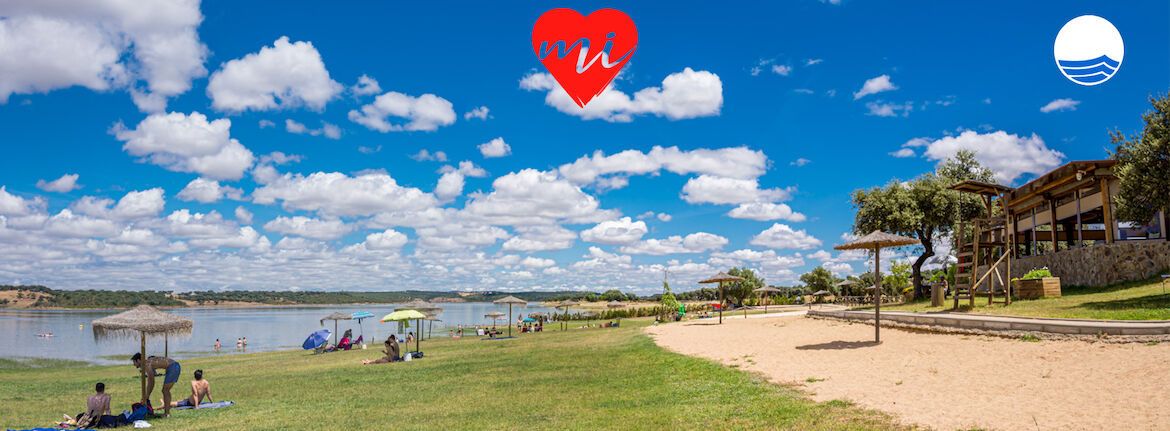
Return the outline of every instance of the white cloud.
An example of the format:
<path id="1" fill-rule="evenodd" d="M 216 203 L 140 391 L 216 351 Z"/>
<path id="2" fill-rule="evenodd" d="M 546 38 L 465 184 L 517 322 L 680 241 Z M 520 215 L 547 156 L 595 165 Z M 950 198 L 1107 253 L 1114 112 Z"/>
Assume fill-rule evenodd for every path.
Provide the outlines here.
<path id="1" fill-rule="evenodd" d="M 342 85 L 331 79 L 318 51 L 311 43 L 302 41 L 290 43 L 287 36 L 282 36 L 271 46 L 262 47 L 260 51 L 224 63 L 220 69 L 211 75 L 207 87 L 207 94 L 212 100 L 212 107 L 219 111 L 240 112 L 248 110 L 262 111 L 293 108 L 302 106 L 319 111 L 343 90 Z"/>
<path id="2" fill-rule="evenodd" d="M 261 119 L 258 124 L 260 129 L 262 129 L 270 127 L 275 127 L 276 124 L 272 121 L 265 119 Z"/>
<path id="3" fill-rule="evenodd" d="M 522 226 L 516 228 L 518 235 L 509 239 L 502 244 L 502 251 L 520 251 L 527 252 L 560 250 L 570 248 L 578 236 L 577 232 L 554 225 L 537 225 L 535 226 Z"/>
<path id="4" fill-rule="evenodd" d="M 805 63 L 805 67 L 810 66 L 818 64 L 824 61 L 823 60 L 818 58 L 816 59 L 807 59 Z"/>
<path id="5" fill-rule="evenodd" d="M 796 249 L 803 250 L 812 249 L 820 246 L 822 242 L 809 234 L 804 230 L 796 231 L 784 224 L 777 223 L 758 234 L 751 239 L 750 244 L 760 246 L 776 249 Z"/>
<path id="6" fill-rule="evenodd" d="M 66 174 L 61 177 L 52 181 L 38 180 L 36 184 L 37 188 L 47 191 L 51 191 L 59 193 L 67 193 L 73 190 L 81 188 L 77 183 L 79 176 L 78 174 Z"/>
<path id="7" fill-rule="evenodd" d="M 446 162 L 448 158 L 444 151 L 436 151 L 432 153 L 425 149 L 420 149 L 418 153 L 408 156 L 417 161 L 433 161 Z"/>
<path id="8" fill-rule="evenodd" d="M 419 238 L 418 243 L 419 247 L 430 250 L 456 250 L 480 248 L 491 246 L 501 239 L 507 239 L 510 235 L 501 228 L 477 223 L 454 221 L 433 226 L 421 227 L 414 229 Z"/>
<path id="9" fill-rule="evenodd" d="M 869 111 L 865 114 L 868 115 L 886 117 L 908 116 L 909 112 L 913 110 L 913 102 L 907 102 L 903 104 L 889 103 L 878 101 L 876 102 L 867 102 L 866 106 Z"/>
<path id="10" fill-rule="evenodd" d="M 0 68 L 0 104 L 6 103 L 11 94 L 41 93 L 73 86 L 83 86 L 93 90 L 128 89 L 141 110 L 155 112 L 165 110 L 166 98 L 184 93 L 190 89 L 192 79 L 207 75 L 203 63 L 207 55 L 207 48 L 199 40 L 196 29 L 203 19 L 198 1 L 175 0 L 141 3 L 110 0 L 96 0 L 73 4 L 27 0 L 5 3 L 0 10 Z"/>
<path id="11" fill-rule="evenodd" d="M 1061 99 L 1055 99 L 1039 109 L 1044 113 L 1049 113 L 1055 111 L 1071 111 L 1076 110 L 1076 106 L 1082 102 L 1068 98 L 1063 98 Z"/>
<path id="12" fill-rule="evenodd" d="M 923 155 L 930 160 L 942 161 L 954 156 L 960 150 L 974 151 L 977 160 L 995 173 L 994 179 L 1003 184 L 1011 185 L 1021 176 L 1026 174 L 1037 175 L 1048 172 L 1061 165 L 1065 157 L 1063 153 L 1048 148 L 1042 139 L 1034 134 L 1029 137 L 1024 137 L 1000 131 L 982 134 L 968 129 L 957 136 L 950 136 L 928 143 Z"/>
<path id="13" fill-rule="evenodd" d="M 835 262 L 827 262 L 822 264 L 822 267 L 829 271 L 835 275 L 840 277 L 848 275 L 854 274 L 855 272 L 854 268 L 849 263 L 841 262 L 833 263 Z"/>
<path id="14" fill-rule="evenodd" d="M 691 233 L 685 237 L 675 235 L 664 239 L 647 239 L 618 249 L 623 253 L 630 254 L 664 255 L 671 254 L 699 253 L 709 250 L 716 250 L 721 248 L 729 242 L 727 238 L 706 232 Z"/>
<path id="15" fill-rule="evenodd" d="M 406 235 L 393 229 L 389 229 L 382 232 L 378 232 L 370 234 L 366 237 L 365 244 L 366 248 L 371 249 L 378 250 L 399 249 L 407 243 L 408 239 Z"/>
<path id="16" fill-rule="evenodd" d="M 457 168 L 450 165 L 446 165 L 440 168 L 438 172 L 444 174 L 454 172 L 459 173 L 467 177 L 473 177 L 480 178 L 488 176 L 487 171 L 470 161 L 466 160 L 464 161 L 460 161 Z"/>
<path id="17" fill-rule="evenodd" d="M 804 166 L 811 162 L 811 160 L 804 158 L 798 158 L 798 159 L 790 163 L 791 166 L 795 166 L 800 167 Z"/>
<path id="18" fill-rule="evenodd" d="M 771 70 L 776 74 L 783 76 L 788 76 L 793 69 L 791 66 L 783 65 L 772 65 Z"/>
<path id="19" fill-rule="evenodd" d="M 312 218 L 301 216 L 288 217 L 280 216 L 266 223 L 263 227 L 266 231 L 321 240 L 330 240 L 339 238 L 352 230 L 351 226 L 347 225 L 339 219 L 332 219 L 328 220 Z"/>
<path id="20" fill-rule="evenodd" d="M 520 263 L 520 265 L 531 268 L 541 268 L 552 267 L 557 263 L 551 259 L 540 258 L 529 256 L 523 259 Z"/>
<path id="21" fill-rule="evenodd" d="M 757 180 L 728 178 L 708 175 L 701 175 L 687 181 L 682 190 L 682 197 L 686 202 L 694 204 L 704 203 L 723 204 L 737 204 L 749 202 L 771 202 L 791 199 L 792 189 L 760 189 Z"/>
<path id="22" fill-rule="evenodd" d="M 173 239 L 185 239 L 192 247 L 209 249 L 221 247 L 240 248 L 246 248 L 255 245 L 262 237 L 250 226 L 240 227 L 235 223 L 224 220 L 222 215 L 215 211 L 207 213 L 192 213 L 186 209 L 181 209 L 173 212 L 164 219 L 159 221 L 156 227 Z"/>
<path id="23" fill-rule="evenodd" d="M 153 188 L 148 190 L 138 191 L 132 191 L 123 196 L 116 204 L 113 200 L 86 196 L 73 203 L 70 207 L 75 212 L 100 218 L 123 221 L 127 220 L 148 218 L 156 216 L 164 209 L 165 203 L 164 192 L 162 188 Z"/>
<path id="24" fill-rule="evenodd" d="M 212 203 L 224 198 L 225 196 L 229 199 L 237 200 L 241 200 L 243 191 L 234 187 L 222 185 L 218 181 L 206 179 L 201 177 L 191 181 L 190 183 L 175 196 L 181 200 L 188 201 L 196 201 L 202 203 Z"/>
<path id="25" fill-rule="evenodd" d="M 511 225 L 550 224 L 563 222 L 576 223 L 597 222 L 615 217 L 614 211 L 601 210 L 599 202 L 596 198 L 583 192 L 580 188 L 550 172 L 543 172 L 532 169 L 526 169 L 499 177 L 493 181 L 493 191 L 487 194 L 474 193 L 463 211 L 469 216 L 492 224 Z"/>
<path id="26" fill-rule="evenodd" d="M 442 174 L 434 190 L 435 196 L 442 200 L 447 201 L 461 195 L 465 182 L 464 175 L 457 171 L 450 171 Z"/>
<path id="27" fill-rule="evenodd" d="M 352 110 L 347 114 L 350 120 L 380 132 L 401 131 L 434 131 L 443 126 L 448 126 L 454 123 L 456 119 L 456 115 L 450 102 L 433 94 L 426 94 L 416 97 L 396 92 L 388 92 L 376 97 L 373 103 L 362 106 L 359 110 Z M 405 124 L 395 124 L 388 121 L 389 117 L 398 117 L 406 120 Z"/>
<path id="28" fill-rule="evenodd" d="M 0 215 L 10 215 L 21 216 L 28 215 L 43 211 L 46 205 L 45 200 L 38 196 L 31 199 L 25 199 L 7 192 L 5 186 L 0 186 Z"/>
<path id="29" fill-rule="evenodd" d="M 113 221 L 76 214 L 68 209 L 63 209 L 57 214 L 49 218 L 45 225 L 45 231 L 53 235 L 78 238 L 106 238 L 116 236 L 122 231 L 121 226 Z"/>
<path id="30" fill-rule="evenodd" d="M 726 214 L 730 217 L 740 219 L 747 219 L 760 221 L 785 220 L 795 222 L 802 222 L 806 220 L 806 216 L 800 213 L 794 212 L 788 205 L 781 203 L 780 204 L 764 202 L 750 202 L 739 205 Z"/>
<path id="31" fill-rule="evenodd" d="M 350 89 L 353 94 L 358 96 L 362 96 L 381 93 L 382 91 L 377 80 L 364 74 L 359 77 L 357 84 L 353 85 Z"/>
<path id="32" fill-rule="evenodd" d="M 884 74 L 877 77 L 866 80 L 861 89 L 857 92 L 853 93 L 855 101 L 868 95 L 899 89 L 890 80 L 890 76 Z"/>
<path id="33" fill-rule="evenodd" d="M 649 231 L 646 224 L 642 221 L 633 222 L 630 217 L 624 217 L 620 219 L 605 221 L 598 224 L 591 228 L 581 232 L 580 236 L 583 241 L 605 244 L 618 245 L 628 245 L 638 241 Z"/>
<path id="34" fill-rule="evenodd" d="M 754 151 L 746 147 L 732 147 L 713 150 L 702 148 L 686 151 L 681 150 L 677 147 L 664 147 L 656 146 L 647 152 L 630 149 L 607 156 L 600 150 L 594 152 L 592 156 L 584 156 L 569 164 L 561 165 L 557 171 L 567 179 L 578 184 L 588 185 L 598 181 L 600 177 L 612 174 L 639 175 L 655 174 L 664 169 L 678 175 L 695 174 L 705 174 L 720 177 L 740 179 L 754 179 L 764 174 L 769 166 L 769 160 L 762 151 Z"/>
<path id="35" fill-rule="evenodd" d="M 808 257 L 813 259 L 818 260 L 823 262 L 831 260 L 832 258 L 830 253 L 824 250 L 819 250 L 816 252 L 808 255 Z"/>
<path id="36" fill-rule="evenodd" d="M 808 94 L 814 94 L 814 91 L 810 89 L 803 88 L 800 88 L 792 90 L 797 93 Z"/>
<path id="37" fill-rule="evenodd" d="M 498 137 L 486 143 L 478 145 L 477 147 L 481 153 L 485 158 L 496 158 L 511 155 L 511 147 L 504 141 L 502 137 Z"/>
<path id="38" fill-rule="evenodd" d="M 898 150 L 890 153 L 888 153 L 892 156 L 898 158 L 902 158 L 915 157 L 916 155 L 915 151 L 910 148 L 902 148 Z"/>
<path id="39" fill-rule="evenodd" d="M 489 117 L 489 109 L 485 106 L 479 106 L 470 111 L 466 112 L 464 115 L 465 120 L 469 120 L 473 118 L 477 118 L 481 120 L 487 120 Z"/>
<path id="40" fill-rule="evenodd" d="M 229 131 L 231 123 L 229 119 L 219 119 L 209 122 L 203 114 L 193 112 L 189 115 L 181 113 L 153 114 L 144 119 L 133 129 L 127 129 L 119 123 L 112 130 L 118 140 L 124 141 L 123 149 L 133 156 L 142 157 L 141 161 L 145 161 L 172 171 L 198 173 L 206 177 L 222 180 L 238 180 L 254 161 L 253 153 L 231 137 Z"/>
<path id="41" fill-rule="evenodd" d="M 247 225 L 252 223 L 253 219 L 253 214 L 245 208 L 241 206 L 237 206 L 234 212 L 236 220 L 240 223 Z"/>
<path id="42" fill-rule="evenodd" d="M 284 174 L 252 192 L 254 202 L 269 205 L 280 199 L 285 210 L 303 210 L 338 216 L 361 216 L 382 212 L 422 210 L 439 204 L 435 197 L 416 188 L 399 186 L 395 179 L 384 173 L 367 173 L 351 177 L 341 173 L 316 172 L 308 176 Z"/>
<path id="43" fill-rule="evenodd" d="M 673 217 L 669 214 L 664 213 L 660 213 L 656 216 L 660 221 L 664 222 L 668 222 L 671 221 Z"/>
<path id="44" fill-rule="evenodd" d="M 290 119 L 286 119 L 286 131 L 296 134 L 308 134 L 314 136 L 318 136 L 323 135 L 330 139 L 340 139 L 341 135 L 341 131 L 338 126 L 322 121 L 322 128 L 318 129 L 310 129 L 303 124 Z"/>
<path id="45" fill-rule="evenodd" d="M 649 87 L 634 93 L 632 97 L 610 85 L 608 89 L 595 98 L 584 108 L 580 108 L 548 73 L 533 73 L 523 78 L 519 84 L 522 89 L 547 92 L 545 103 L 564 113 L 577 116 L 586 120 L 601 119 L 612 122 L 631 122 L 636 115 L 650 114 L 673 120 L 677 120 L 719 115 L 723 101 L 721 80 L 716 74 L 705 71 L 695 71 L 688 67 L 681 72 L 668 75 L 663 81 L 661 87 Z"/>

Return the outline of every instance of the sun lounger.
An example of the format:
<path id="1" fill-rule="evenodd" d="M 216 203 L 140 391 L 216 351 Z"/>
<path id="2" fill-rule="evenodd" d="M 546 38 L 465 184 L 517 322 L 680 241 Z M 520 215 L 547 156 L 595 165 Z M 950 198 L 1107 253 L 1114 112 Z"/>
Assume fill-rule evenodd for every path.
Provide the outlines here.
<path id="1" fill-rule="evenodd" d="M 202 409 L 210 409 L 226 407 L 234 405 L 234 401 L 219 401 L 217 402 L 210 402 L 200 403 L 199 408 Z M 175 409 L 179 410 L 194 409 L 194 406 L 185 406 L 181 407 L 176 407 Z"/>

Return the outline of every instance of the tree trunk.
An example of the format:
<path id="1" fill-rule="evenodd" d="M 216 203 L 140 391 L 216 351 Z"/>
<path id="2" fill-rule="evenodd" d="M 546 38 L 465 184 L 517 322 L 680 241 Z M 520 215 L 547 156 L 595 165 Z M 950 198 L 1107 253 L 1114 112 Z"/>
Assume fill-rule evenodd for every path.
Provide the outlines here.
<path id="1" fill-rule="evenodd" d="M 914 287 L 915 299 L 919 299 L 925 297 L 925 292 L 922 280 L 921 267 L 929 258 L 935 255 L 932 242 L 932 236 L 919 231 L 918 235 L 924 249 L 924 253 L 918 257 L 912 265 L 912 282 Z"/>

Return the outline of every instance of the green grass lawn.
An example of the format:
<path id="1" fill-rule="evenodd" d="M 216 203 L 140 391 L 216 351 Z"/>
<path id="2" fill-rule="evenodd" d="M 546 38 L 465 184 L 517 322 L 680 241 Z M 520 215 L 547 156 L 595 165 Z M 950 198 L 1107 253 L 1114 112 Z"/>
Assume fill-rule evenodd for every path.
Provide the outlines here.
<path id="1" fill-rule="evenodd" d="M 761 377 L 722 366 L 714 362 L 667 352 L 639 331 L 648 322 L 625 319 L 622 327 L 533 334 L 510 340 L 482 341 L 473 337 L 422 342 L 426 357 L 413 362 L 362 366 L 358 362 L 380 356 L 373 350 L 312 355 L 302 351 L 272 352 L 183 360 L 183 376 L 173 395 L 185 397 L 191 372 L 201 368 L 212 384 L 215 400 L 236 400 L 237 406 L 214 410 L 173 412 L 172 418 L 151 420 L 156 429 L 465 429 L 488 430 L 527 429 L 790 429 L 843 430 L 902 429 L 883 413 L 861 410 L 842 400 L 816 404 L 797 389 L 771 384 Z M 0 426 L 11 428 L 49 426 L 64 413 L 77 414 L 96 382 L 105 382 L 116 409 L 127 408 L 140 391 L 134 367 L 116 366 L 32 368 L 18 367 L 0 368 Z"/>
<path id="2" fill-rule="evenodd" d="M 1062 287 L 1062 296 L 1032 300 L 1014 300 L 1010 306 L 999 304 L 988 306 L 986 297 L 976 297 L 974 310 L 967 309 L 964 301 L 960 301 L 960 311 L 989 314 L 1071 318 L 1133 320 L 1170 320 L 1170 282 L 1167 287 L 1167 295 L 1163 295 L 1160 276 L 1148 279 L 1122 283 L 1105 287 Z M 943 307 L 931 307 L 928 299 L 890 306 L 882 306 L 883 310 L 896 310 L 922 312 L 950 310 L 954 301 L 948 298 Z"/>

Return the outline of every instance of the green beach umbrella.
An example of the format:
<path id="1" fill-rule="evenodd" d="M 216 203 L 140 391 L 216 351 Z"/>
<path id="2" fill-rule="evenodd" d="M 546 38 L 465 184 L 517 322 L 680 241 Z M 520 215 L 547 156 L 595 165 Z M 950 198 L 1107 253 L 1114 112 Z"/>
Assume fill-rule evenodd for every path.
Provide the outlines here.
<path id="1" fill-rule="evenodd" d="M 426 315 L 416 310 L 410 309 L 398 310 L 384 316 L 381 320 L 381 322 L 397 321 L 406 321 L 413 320 L 420 321 L 428 317 Z M 416 352 L 419 351 L 419 345 L 420 337 L 416 337 Z M 421 328 L 421 322 L 418 326 Z"/>
<path id="2" fill-rule="evenodd" d="M 423 313 L 427 315 L 432 315 L 436 312 L 441 312 L 442 308 L 434 304 L 417 299 L 399 306 L 395 308 L 396 311 L 401 310 L 415 310 Z M 423 337 L 423 335 L 420 323 L 420 332 L 419 337 Z"/>

